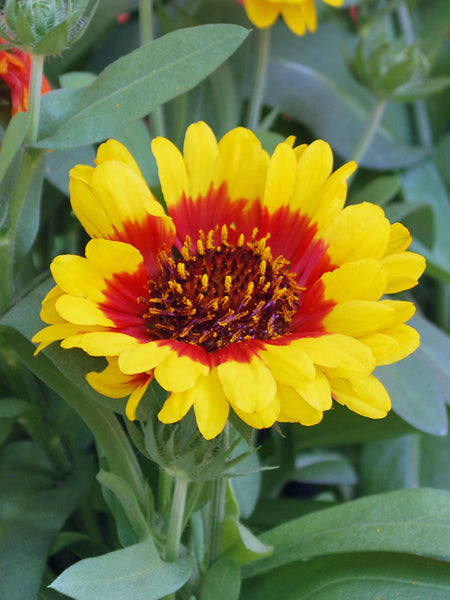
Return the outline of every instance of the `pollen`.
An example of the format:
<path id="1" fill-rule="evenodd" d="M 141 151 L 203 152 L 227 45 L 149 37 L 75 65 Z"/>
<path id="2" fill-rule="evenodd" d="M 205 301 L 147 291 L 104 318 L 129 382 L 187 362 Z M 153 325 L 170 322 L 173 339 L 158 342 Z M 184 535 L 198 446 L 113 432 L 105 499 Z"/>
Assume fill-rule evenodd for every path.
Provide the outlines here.
<path id="1" fill-rule="evenodd" d="M 260 236 L 258 229 L 254 229 L 249 239 L 224 225 L 220 230 L 216 228 L 206 232 L 200 231 L 195 245 L 188 235 L 177 256 L 162 250 L 158 256 L 159 274 L 148 281 L 148 296 L 139 298 L 150 339 L 171 339 L 198 345 L 211 353 L 234 343 L 252 339 L 265 340 L 278 338 L 289 332 L 290 323 L 300 307 L 302 290 L 296 283 L 296 274 L 289 271 L 289 262 L 282 256 L 272 257 L 268 236 Z"/>

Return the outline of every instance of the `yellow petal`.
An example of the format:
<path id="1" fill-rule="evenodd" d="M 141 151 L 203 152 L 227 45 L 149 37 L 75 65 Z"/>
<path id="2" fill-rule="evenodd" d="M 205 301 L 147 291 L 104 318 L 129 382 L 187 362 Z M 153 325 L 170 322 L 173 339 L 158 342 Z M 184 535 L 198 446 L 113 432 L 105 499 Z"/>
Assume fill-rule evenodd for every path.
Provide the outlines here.
<path id="1" fill-rule="evenodd" d="M 420 343 L 420 337 L 417 331 L 408 325 L 400 324 L 389 328 L 381 332 L 374 333 L 367 336 L 363 336 L 360 341 L 370 347 L 378 365 L 385 365 L 401 360 L 416 350 Z"/>
<path id="2" fill-rule="evenodd" d="M 328 379 L 322 371 L 317 370 L 314 380 L 300 386 L 292 385 L 292 386 L 305 401 L 318 411 L 322 411 L 330 409 L 332 405 L 331 388 Z"/>
<path id="3" fill-rule="evenodd" d="M 136 411 L 139 403 L 148 387 L 151 380 L 150 376 L 146 381 L 137 385 L 131 394 L 127 402 L 126 407 L 126 416 L 130 421 L 134 421 L 136 417 Z"/>
<path id="4" fill-rule="evenodd" d="M 380 259 L 383 255 L 387 246 L 390 233 L 390 225 L 381 208 L 373 204 L 367 203 L 348 206 L 341 211 L 329 228 L 321 234 L 329 244 L 328 253 L 333 263 L 340 265 L 357 259 L 366 258 Z"/>
<path id="5" fill-rule="evenodd" d="M 338 303 L 345 302 L 358 299 L 374 301 L 379 299 L 383 295 L 386 285 L 386 278 L 379 264 L 379 262 L 373 259 L 360 259 L 343 265 L 331 272 L 325 273 L 321 279 L 325 286 L 324 297 L 326 300 L 331 299 Z"/>
<path id="6" fill-rule="evenodd" d="M 314 425 L 318 423 L 322 420 L 323 415 L 322 411 L 315 408 L 302 397 L 295 389 L 290 386 L 284 385 L 278 385 L 278 395 L 280 399 L 280 413 L 277 419 L 281 422 L 293 422 L 308 426 Z"/>
<path id="7" fill-rule="evenodd" d="M 92 190 L 91 181 L 87 183 L 84 171 L 80 169 L 80 165 L 70 171 L 71 178 L 70 181 L 70 199 L 72 208 L 76 216 L 88 234 L 92 238 L 105 236 L 108 237 L 111 233 L 111 228 L 103 207 L 97 200 Z M 92 175 L 95 169 L 90 167 Z"/>
<path id="8" fill-rule="evenodd" d="M 412 238 L 407 228 L 402 224 L 397 222 L 390 225 L 390 232 L 388 244 L 386 248 L 385 255 L 387 255 L 402 252 L 406 250 L 412 242 Z"/>
<path id="9" fill-rule="evenodd" d="M 84 334 L 85 328 L 73 323 L 68 323 L 63 321 L 63 322 L 49 326 L 44 328 L 34 335 L 31 341 L 34 343 L 38 343 L 39 345 L 34 354 L 36 355 L 41 351 L 52 343 L 59 340 L 63 340 L 68 337 L 70 339 L 71 337 L 79 334 L 81 330 Z"/>
<path id="10" fill-rule="evenodd" d="M 381 259 L 380 264 L 386 276 L 387 282 L 385 293 L 389 294 L 398 292 L 409 289 L 417 285 L 419 279 L 425 269 L 426 263 L 424 257 L 418 254 L 410 252 L 399 252 L 399 253 L 387 255 Z"/>
<path id="11" fill-rule="evenodd" d="M 183 392 L 173 393 L 167 398 L 162 408 L 158 414 L 158 418 L 162 423 L 169 424 L 177 422 L 185 416 L 193 404 L 195 397 L 195 389 L 191 389 Z"/>
<path id="12" fill-rule="evenodd" d="M 56 300 L 65 292 L 58 286 L 54 286 L 48 293 L 45 297 L 42 302 L 42 308 L 40 313 L 40 317 L 43 322 L 50 324 L 54 324 L 59 323 L 64 321 L 56 310 Z"/>
<path id="13" fill-rule="evenodd" d="M 229 361 L 221 364 L 217 368 L 218 375 L 223 387 L 225 395 L 233 406 L 247 413 L 257 412 L 265 408 L 273 402 L 276 391 L 276 385 L 275 380 L 269 369 L 258 357 L 254 356 L 251 361 L 246 363 L 233 361 Z"/>
<path id="14" fill-rule="evenodd" d="M 341 304 L 337 304 L 324 319 L 323 322 L 327 332 L 334 333 L 338 333 L 357 337 L 371 333 L 375 331 L 384 329 L 392 324 L 394 320 L 394 310 L 382 301 L 375 302 L 362 300 L 352 300 Z"/>
<path id="15" fill-rule="evenodd" d="M 313 217 L 319 207 L 320 196 L 319 192 L 324 185 L 331 173 L 333 162 L 333 157 L 330 145 L 321 140 L 316 140 L 308 146 L 301 156 L 298 162 L 296 177 L 292 193 L 291 206 L 293 210 L 297 210 L 306 215 Z"/>
<path id="16" fill-rule="evenodd" d="M 128 347 L 137 345 L 136 339 L 129 335 L 112 331 L 110 332 L 97 332 L 87 333 L 83 336 L 81 344 L 83 350 L 92 356 L 117 356 Z"/>
<path id="17" fill-rule="evenodd" d="M 152 342 L 137 344 L 126 349 L 120 354 L 118 361 L 119 367 L 122 372 L 126 374 L 135 374 L 149 371 L 155 367 L 167 357 L 173 351 L 168 345 L 160 345 L 156 342 Z"/>
<path id="18" fill-rule="evenodd" d="M 115 326 L 114 324 L 103 312 L 96 303 L 86 298 L 73 296 L 65 294 L 58 299 L 56 303 L 56 309 L 61 316 L 68 322 L 83 325 Z"/>
<path id="19" fill-rule="evenodd" d="M 193 198 L 206 195 L 210 187 L 213 180 L 215 165 L 218 153 L 217 141 L 210 127 L 203 122 L 199 122 L 192 125 L 187 129 L 185 138 L 183 151 L 190 187 L 190 196 Z"/>
<path id="20" fill-rule="evenodd" d="M 328 179 L 320 191 L 320 198 L 318 203 L 318 207 L 313 217 L 313 221 L 317 224 L 318 230 L 320 233 L 327 228 L 344 207 L 347 195 L 347 179 L 353 173 L 357 166 L 355 162 L 350 162 L 345 164 L 334 172 Z"/>
<path id="21" fill-rule="evenodd" d="M 335 379 L 330 382 L 332 390 L 333 396 L 338 402 L 346 406 L 351 410 L 363 416 L 376 419 L 385 417 L 391 408 L 391 402 L 388 394 L 381 382 L 372 375 L 365 378 L 348 380 L 344 379 Z"/>
<path id="22" fill-rule="evenodd" d="M 370 374 L 375 367 L 376 363 L 370 349 L 363 343 L 351 337 L 344 335 L 335 334 L 320 337 L 320 339 L 324 345 L 328 344 L 337 353 L 339 358 L 339 362 L 337 366 L 330 367 L 325 364 L 323 367 L 326 373 L 330 374 L 334 377 L 364 377 Z"/>
<path id="23" fill-rule="evenodd" d="M 225 395 L 221 384 L 217 376 L 217 372 L 214 369 L 209 375 L 200 377 L 195 389 L 194 409 L 198 428 L 205 439 L 211 439 L 219 435 L 224 428 L 228 418 L 229 410 L 229 403 Z"/>
<path id="24" fill-rule="evenodd" d="M 415 307 L 413 303 L 408 301 L 383 300 L 379 302 L 379 304 L 389 308 L 393 311 L 393 320 L 392 325 L 403 323 L 409 320 L 415 313 Z"/>
<path id="25" fill-rule="evenodd" d="M 214 178 L 214 186 L 217 190 L 225 182 L 228 188 L 228 193 L 231 200 L 242 199 L 252 200 L 261 199 L 263 195 L 269 160 L 268 154 L 262 149 L 260 141 L 250 130 L 240 127 L 232 130 L 223 137 L 218 144 L 219 151 Z"/>
<path id="26" fill-rule="evenodd" d="M 189 197 L 190 193 L 188 175 L 183 157 L 174 144 L 165 138 L 157 137 L 152 142 L 152 150 L 158 166 L 159 177 L 165 201 L 170 211 L 170 207 L 177 204 L 183 196 Z"/>
<path id="27" fill-rule="evenodd" d="M 315 367 L 310 357 L 297 345 L 292 344 L 282 346 L 266 344 L 265 349 L 260 354 L 261 358 L 271 371 L 274 378 L 281 383 L 294 385 L 300 385 L 315 377 Z"/>
<path id="28" fill-rule="evenodd" d="M 249 18 L 258 28 L 265 28 L 271 26 L 276 20 L 279 14 L 279 8 L 276 3 L 265 0 L 245 0 L 244 4 Z"/>
<path id="29" fill-rule="evenodd" d="M 87 260 L 99 271 L 106 280 L 118 273 L 133 273 L 143 266 L 143 258 L 140 252 L 133 246 L 129 244 L 117 241 L 99 239 L 89 240 L 85 251 Z"/>
<path id="30" fill-rule="evenodd" d="M 294 341 L 290 344 L 297 347 L 308 355 L 311 360 L 315 364 L 327 367 L 337 367 L 340 361 L 339 351 L 334 342 L 335 336 L 324 335 L 319 337 L 303 338 Z"/>
<path id="31" fill-rule="evenodd" d="M 110 360 L 108 366 L 101 372 L 89 372 L 86 376 L 86 378 L 91 387 L 101 394 L 111 398 L 122 398 L 128 396 L 136 388 L 136 377 L 123 374 L 118 368 L 116 360 Z"/>
<path id="32" fill-rule="evenodd" d="M 282 5 L 281 13 L 288 27 L 297 35 L 303 35 L 307 29 L 313 33 L 317 27 L 317 16 L 313 0 L 303 0 L 299 5 L 286 3 Z"/>
<path id="33" fill-rule="evenodd" d="M 100 145 L 97 151 L 97 156 L 95 162 L 98 165 L 110 160 L 118 161 L 125 164 L 133 170 L 137 175 L 142 176 L 141 172 L 136 161 L 125 146 L 116 140 L 111 139 Z"/>
<path id="34" fill-rule="evenodd" d="M 102 237 L 116 237 L 115 231 L 120 233 L 124 231 L 124 223 L 139 223 L 144 221 L 148 218 L 148 214 L 158 217 L 166 218 L 163 208 L 152 195 L 144 179 L 127 165 L 121 162 L 111 160 L 101 164 L 96 168 L 92 178 L 92 191 L 98 204 L 103 208 L 104 214 L 102 228 L 105 233 Z"/>
<path id="35" fill-rule="evenodd" d="M 273 212 L 284 204 L 288 204 L 296 175 L 296 157 L 291 147 L 286 143 L 281 143 L 276 148 L 271 158 L 267 175 L 267 179 L 264 194 L 264 205 L 268 208 L 270 212 Z"/>
<path id="36" fill-rule="evenodd" d="M 174 349 L 156 366 L 154 374 L 156 379 L 161 386 L 168 391 L 177 392 L 182 392 L 194 386 L 201 375 L 206 375 L 209 371 L 209 367 L 201 362 L 197 361 L 186 355 L 180 357 Z"/>
<path id="37" fill-rule="evenodd" d="M 234 405 L 231 406 L 241 420 L 248 424 L 248 425 L 257 429 L 267 428 L 273 425 L 279 416 L 280 408 L 280 399 L 276 394 L 273 401 L 266 407 L 255 412 L 249 413 L 243 411 Z"/>
<path id="38" fill-rule="evenodd" d="M 89 298 L 94 302 L 100 302 L 105 299 L 102 291 L 106 286 L 104 278 L 87 259 L 73 255 L 60 255 L 55 258 L 52 263 L 50 268 L 53 276 L 60 289 L 67 294 Z"/>

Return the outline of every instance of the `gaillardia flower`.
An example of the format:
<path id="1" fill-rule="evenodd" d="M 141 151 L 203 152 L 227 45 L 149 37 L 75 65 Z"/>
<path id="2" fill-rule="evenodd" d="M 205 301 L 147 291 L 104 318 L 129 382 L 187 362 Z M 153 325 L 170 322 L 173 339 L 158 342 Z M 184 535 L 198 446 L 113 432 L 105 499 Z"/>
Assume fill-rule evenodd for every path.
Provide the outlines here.
<path id="1" fill-rule="evenodd" d="M 199 429 L 205 438 L 213 438 L 223 430 L 231 408 L 245 423 L 257 428 L 269 427 L 276 421 L 316 425 L 335 400 L 362 415 L 381 419 L 390 409 L 389 395 L 372 373 L 375 367 L 397 361 L 414 351 L 420 342 L 416 331 L 404 323 L 414 314 L 414 304 L 381 297 L 414 286 L 426 266 L 421 256 L 406 251 L 412 237 L 402 224 L 390 224 L 379 206 L 368 203 L 345 207 L 346 179 L 357 165 L 349 163 L 332 173 L 332 151 L 323 140 L 293 148 L 293 138 L 279 144 L 270 158 L 252 131 L 237 127 L 217 142 L 210 128 L 202 121 L 187 128 L 183 155 L 168 139 L 156 138 L 152 145 L 169 216 L 151 194 L 133 158 L 123 146 L 112 139 L 99 147 L 95 167 L 77 166 L 71 171 L 71 199 L 73 210 L 92 239 L 86 246 L 86 258 L 69 255 L 56 257 L 50 269 L 57 284 L 44 300 L 41 318 L 50 325 L 33 338 L 42 348 L 59 338 L 64 348 L 79 347 L 91 355 L 107 357 L 108 365 L 102 373 L 88 373 L 88 381 L 95 389 L 109 397 L 129 397 L 125 414 L 134 420 L 137 406 L 152 377 L 170 393 L 158 417 L 164 423 L 178 422 L 193 407 Z"/>
<path id="2" fill-rule="evenodd" d="M 21 111 L 28 111 L 29 84 L 31 68 L 31 55 L 17 48 L 13 48 L 9 50 L 0 51 L 0 80 L 4 81 L 10 90 L 12 109 L 12 116 Z M 43 76 L 41 92 L 43 94 L 51 90 L 51 88 L 46 78 Z M 1 37 L 0 44 L 6 43 Z"/>
<path id="3" fill-rule="evenodd" d="M 317 15 L 315 7 L 314 0 L 237 0 L 245 7 L 248 17 L 253 24 L 259 28 L 266 28 L 274 24 L 281 14 L 288 27 L 297 35 L 303 35 L 308 30 L 313 33 L 317 27 Z M 322 0 L 327 4 L 335 7 L 342 5 L 344 0 Z"/>

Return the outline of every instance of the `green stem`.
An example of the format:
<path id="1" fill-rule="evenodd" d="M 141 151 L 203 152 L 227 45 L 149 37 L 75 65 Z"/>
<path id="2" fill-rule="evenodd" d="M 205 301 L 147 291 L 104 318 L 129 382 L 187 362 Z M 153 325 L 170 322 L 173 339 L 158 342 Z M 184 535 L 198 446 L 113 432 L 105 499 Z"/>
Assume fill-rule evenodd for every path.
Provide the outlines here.
<path id="1" fill-rule="evenodd" d="M 425 100 L 421 99 L 416 101 L 412 104 L 419 140 L 422 145 L 428 148 L 431 148 L 433 144 L 433 139 L 432 132 Z M 416 39 L 408 5 L 405 3 L 401 3 L 397 9 L 397 13 L 400 26 L 405 35 L 406 40 L 409 45 L 415 43 Z"/>
<path id="2" fill-rule="evenodd" d="M 158 513 L 164 518 L 168 515 L 169 511 L 170 504 L 173 479 L 165 470 L 161 468 L 159 473 L 158 492 Z"/>
<path id="3" fill-rule="evenodd" d="M 383 98 L 378 98 L 371 114 L 368 120 L 367 125 L 350 158 L 352 161 L 360 162 L 373 141 L 374 138 L 384 115 L 387 103 L 387 100 Z"/>
<path id="4" fill-rule="evenodd" d="M 153 0 L 139 0 L 139 16 L 140 38 L 140 42 L 141 46 L 150 42 L 154 39 L 153 7 Z M 153 110 L 151 114 L 151 118 L 154 132 L 156 136 L 165 136 L 165 127 L 162 106 L 160 105 Z"/>
<path id="5" fill-rule="evenodd" d="M 222 525 L 225 514 L 225 507 L 227 484 L 227 478 L 219 477 L 212 482 L 211 498 L 209 510 L 208 528 L 207 549 L 207 564 L 211 565 L 220 557 L 221 551 L 221 545 Z"/>
<path id="6" fill-rule="evenodd" d="M 169 562 L 175 561 L 178 557 L 181 537 L 183 529 L 183 520 L 186 500 L 187 490 L 190 481 L 176 477 L 175 482 L 175 486 L 169 523 L 168 535 L 165 552 L 165 560 Z"/>
<path id="7" fill-rule="evenodd" d="M 41 93 L 43 73 L 44 55 L 32 54 L 32 61 L 29 86 L 29 101 L 28 112 L 31 118 L 30 127 L 28 133 L 27 140 L 28 144 L 32 145 L 36 142 L 38 133 L 39 117 Z"/>
<path id="8" fill-rule="evenodd" d="M 250 97 L 250 101 L 247 122 L 247 127 L 255 131 L 259 125 L 267 76 L 268 65 L 270 53 L 270 43 L 271 27 L 257 30 L 257 41 L 256 64 L 252 92 Z"/>

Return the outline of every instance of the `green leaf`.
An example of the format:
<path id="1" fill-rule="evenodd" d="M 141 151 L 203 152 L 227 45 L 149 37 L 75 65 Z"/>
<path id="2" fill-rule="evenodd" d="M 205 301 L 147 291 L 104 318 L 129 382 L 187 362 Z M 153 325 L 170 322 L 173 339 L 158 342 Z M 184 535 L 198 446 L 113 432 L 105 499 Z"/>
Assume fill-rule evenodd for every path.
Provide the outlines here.
<path id="1" fill-rule="evenodd" d="M 161 560 L 152 539 L 148 538 L 141 543 L 97 557 L 83 560 L 75 564 L 66 570 L 52 583 L 50 587 L 76 600 L 123 600 L 128 597 L 137 600 L 157 600 L 176 591 L 184 585 L 190 577 L 193 567 L 193 562 L 189 556 L 185 556 L 173 563 L 166 563 Z"/>
<path id="2" fill-rule="evenodd" d="M 450 238 L 448 231 L 450 224 L 450 200 L 443 181 L 436 167 L 430 160 L 406 172 L 402 178 L 402 187 L 405 200 L 411 204 L 421 203 L 426 201 L 430 204 L 434 217 L 435 235 L 434 244 L 431 249 L 415 240 L 411 249 L 424 254 L 427 260 L 427 271 L 432 275 L 444 272 L 446 281 L 450 281 Z"/>
<path id="3" fill-rule="evenodd" d="M 423 434 L 414 434 L 393 439 L 374 442 L 367 444 L 363 449 L 360 460 L 361 475 L 360 482 L 362 494 L 372 494 L 402 488 L 411 488 L 424 486 L 450 490 L 450 436 L 439 437 Z"/>
<path id="4" fill-rule="evenodd" d="M 243 567 L 243 578 L 251 577 L 291 562 L 334 553 L 380 551 L 414 553 L 446 560 L 450 560 L 450 493 L 441 490 L 415 489 L 397 491 L 363 498 L 334 507 L 312 513 L 293 521 L 287 522 L 262 534 L 259 538 L 263 543 L 274 546 L 273 555 Z"/>
<path id="5" fill-rule="evenodd" d="M 41 578 L 46 565 L 46 558 L 54 538 L 83 495 L 87 493 L 91 482 L 92 473 L 90 460 L 76 465 L 73 473 L 63 480 L 53 471 L 38 447 L 33 442 L 17 442 L 8 445 L 0 451 L 0 480 L 2 484 L 0 488 L 0 562 L 2 566 L 2 576 L 0 580 L 0 597 L 10 600 L 23 600 L 37 597 Z"/>
<path id="6" fill-rule="evenodd" d="M 213 564 L 207 572 L 204 578 L 201 589 L 200 600 L 238 600 L 240 592 L 241 579 L 240 574 L 240 570 L 234 561 L 227 557 L 223 557 Z"/>
<path id="7" fill-rule="evenodd" d="M 104 366 L 104 362 L 91 358 L 81 351 L 64 350 L 55 345 L 44 350 L 38 356 L 34 356 L 35 346 L 28 341 L 43 325 L 39 318 L 39 308 L 46 293 L 52 286 L 52 281 L 48 279 L 36 287 L 0 319 L 1 331 L 5 338 L 18 353 L 22 361 L 43 381 L 65 400 L 82 418 L 94 435 L 102 453 L 106 457 L 110 470 L 122 477 L 131 484 L 144 511 L 148 510 L 148 496 L 143 481 L 140 467 L 131 448 L 130 443 L 112 410 L 123 411 L 125 402 L 121 399 L 112 402 L 91 388 L 84 377 L 89 370 L 99 370 Z"/>
<path id="8" fill-rule="evenodd" d="M 222 554 L 226 555 L 233 559 L 239 565 L 243 565 L 269 555 L 273 552 L 273 547 L 263 543 L 256 537 L 241 523 L 235 517 L 229 517 L 225 519 L 222 528 Z"/>
<path id="9" fill-rule="evenodd" d="M 407 422 L 423 432 L 435 435 L 445 435 L 448 429 L 448 422 L 445 404 L 450 384 L 450 375 L 448 358 L 450 354 L 450 340 L 448 336 L 419 315 L 415 315 L 409 323 L 418 330 L 421 335 L 421 345 L 412 355 L 401 361 L 392 365 L 384 366 L 376 370 L 376 375 L 386 387 L 391 397 L 393 410 Z"/>
<path id="10" fill-rule="evenodd" d="M 140 540 L 147 538 L 150 534 L 149 525 L 145 517 L 142 513 L 132 488 L 129 483 L 122 478 L 113 473 L 102 470 L 97 474 L 97 479 L 101 485 L 109 489 L 119 501 L 134 531 Z"/>
<path id="11" fill-rule="evenodd" d="M 352 204 L 356 204 L 364 202 L 371 202 L 379 205 L 380 206 L 384 206 L 393 199 L 400 189 L 400 179 L 395 175 L 384 175 L 375 178 L 354 194 L 351 195 L 350 199 Z"/>
<path id="12" fill-rule="evenodd" d="M 232 25 L 206 25 L 177 31 L 168 34 L 119 59 L 107 67 L 91 85 L 82 88 L 59 90 L 43 95 L 38 147 L 55 148 L 74 147 L 102 140 L 113 135 L 128 125 L 150 113 L 154 108 L 192 88 L 213 71 L 242 43 L 248 33 L 244 28 Z"/>
<path id="13" fill-rule="evenodd" d="M 21 111 L 15 114 L 9 123 L 2 140 L 0 156 L 0 183 L 23 143 L 27 134 L 30 118 L 29 113 Z"/>
<path id="14" fill-rule="evenodd" d="M 356 474 L 349 460 L 345 459 L 341 454 L 334 452 L 319 452 L 308 454 L 304 453 L 300 454 L 295 463 L 295 468 L 292 474 L 292 480 L 309 483 L 322 484 L 353 485 L 357 482 Z"/>
<path id="15" fill-rule="evenodd" d="M 148 128 L 143 120 L 139 119 L 122 130 L 115 135 L 115 139 L 125 145 L 136 161 L 149 187 L 159 185 L 158 171 L 157 167 L 156 160 L 151 150 L 151 143 L 152 139 L 149 133 Z"/>
<path id="16" fill-rule="evenodd" d="M 376 441 L 365 445 L 361 454 L 360 461 L 361 474 L 360 478 L 361 494 L 365 495 L 405 488 L 412 488 L 419 487 L 420 443 L 420 438 L 419 434 L 403 436 L 389 440 Z"/>
<path id="17" fill-rule="evenodd" d="M 326 557 L 302 563 L 297 563 L 280 568 L 262 578 L 249 581 L 244 585 L 242 597 L 246 600 L 272 600 L 277 597 L 286 600 L 420 600 L 447 600 L 450 594 L 450 569 L 448 563 L 402 554 L 369 553 Z"/>
<path id="18" fill-rule="evenodd" d="M 7 418 L 15 419 L 20 416 L 26 412 L 30 409 L 30 404 L 24 400 L 17 398 L 0 398 L 0 419 Z"/>
<path id="19" fill-rule="evenodd" d="M 261 487 L 261 472 L 259 471 L 260 465 L 257 452 L 255 451 L 247 456 L 230 470 L 233 473 L 248 472 L 248 474 L 230 478 L 230 484 L 239 506 L 239 513 L 246 519 L 252 512 L 258 499 Z M 232 454 L 231 458 L 235 458 L 250 451 L 250 445 L 242 438 Z"/>
<path id="20" fill-rule="evenodd" d="M 70 171 L 75 165 L 80 164 L 90 165 L 94 163 L 95 153 L 93 146 L 82 146 L 84 147 L 55 150 L 47 153 L 47 161 L 45 175 L 47 180 L 60 191 L 67 196 L 69 196 L 69 175 Z"/>

